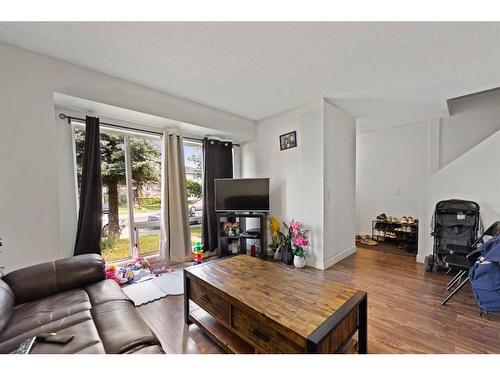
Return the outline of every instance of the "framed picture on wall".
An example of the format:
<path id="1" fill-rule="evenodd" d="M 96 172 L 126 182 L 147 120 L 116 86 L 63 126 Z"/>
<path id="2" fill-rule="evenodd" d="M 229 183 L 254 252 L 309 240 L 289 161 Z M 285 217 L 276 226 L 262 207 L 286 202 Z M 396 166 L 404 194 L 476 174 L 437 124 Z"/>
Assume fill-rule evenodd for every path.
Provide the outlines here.
<path id="1" fill-rule="evenodd" d="M 296 147 L 297 147 L 297 138 L 296 131 L 291 131 L 293 132 L 286 133 L 282 135 L 280 135 L 280 149 L 281 151 Z"/>

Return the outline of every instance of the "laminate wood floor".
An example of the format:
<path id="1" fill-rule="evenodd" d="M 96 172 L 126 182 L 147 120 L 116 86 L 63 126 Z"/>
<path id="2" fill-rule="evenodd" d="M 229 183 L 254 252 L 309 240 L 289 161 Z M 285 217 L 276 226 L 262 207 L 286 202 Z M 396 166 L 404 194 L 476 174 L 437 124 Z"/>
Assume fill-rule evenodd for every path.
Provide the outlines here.
<path id="1" fill-rule="evenodd" d="M 481 317 L 468 285 L 444 307 L 439 304 L 447 294 L 445 286 L 452 277 L 441 273 L 426 273 L 422 264 L 415 263 L 415 256 L 388 245 L 380 244 L 371 248 L 358 247 L 356 254 L 347 258 L 325 271 L 309 268 L 298 270 L 318 277 L 330 279 L 368 292 L 368 349 L 370 353 L 500 353 L 500 315 Z M 220 349 L 194 325 L 185 326 L 183 320 L 183 296 L 169 296 L 163 299 L 139 307 L 138 311 L 158 336 L 167 353 L 221 353 Z"/>

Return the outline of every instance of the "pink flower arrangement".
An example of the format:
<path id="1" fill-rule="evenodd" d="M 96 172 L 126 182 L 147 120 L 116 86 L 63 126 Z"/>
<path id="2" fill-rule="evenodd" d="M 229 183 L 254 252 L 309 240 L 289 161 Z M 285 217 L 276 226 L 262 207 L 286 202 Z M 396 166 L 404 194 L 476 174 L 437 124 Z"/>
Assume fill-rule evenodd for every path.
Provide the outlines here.
<path id="1" fill-rule="evenodd" d="M 277 219 L 273 217 L 271 224 L 271 229 L 273 233 L 273 242 L 269 247 L 275 252 L 281 251 L 286 252 L 291 250 L 293 254 L 301 257 L 305 257 L 304 247 L 306 247 L 311 243 L 307 238 L 308 230 L 304 229 L 302 224 L 298 221 L 292 220 L 288 225 L 283 221 L 284 230 L 281 230 Z M 275 236 L 277 240 L 274 240 Z"/>
<path id="2" fill-rule="evenodd" d="M 308 231 L 304 229 L 302 224 L 298 221 L 292 220 L 288 227 L 289 231 L 289 237 L 293 246 L 292 250 L 295 255 L 303 257 L 305 256 L 305 252 L 303 248 L 309 245 L 309 241 L 307 238 L 307 233 Z"/>
<path id="3" fill-rule="evenodd" d="M 298 235 L 300 230 L 301 230 L 301 226 L 300 222 L 293 220 L 292 220 L 289 227 L 290 227 L 293 233 L 293 234 Z"/>
<path id="4" fill-rule="evenodd" d="M 294 236 L 292 241 L 295 246 L 303 247 L 308 245 L 309 243 L 309 241 L 301 235 L 296 235 L 298 236 Z"/>

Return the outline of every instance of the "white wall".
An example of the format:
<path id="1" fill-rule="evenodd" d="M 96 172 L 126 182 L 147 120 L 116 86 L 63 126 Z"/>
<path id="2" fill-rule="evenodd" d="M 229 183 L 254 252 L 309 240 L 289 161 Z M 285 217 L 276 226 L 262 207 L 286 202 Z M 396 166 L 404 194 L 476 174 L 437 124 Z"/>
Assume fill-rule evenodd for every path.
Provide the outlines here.
<path id="1" fill-rule="evenodd" d="M 436 123 L 422 122 L 357 135 L 356 180 L 356 232 L 364 234 L 371 234 L 371 222 L 378 215 L 382 213 L 393 216 L 407 216 L 418 217 L 419 195 L 425 180 L 430 174 L 429 135 L 430 126 L 438 127 Z"/>
<path id="2" fill-rule="evenodd" d="M 237 138 L 251 139 L 255 127 L 252 121 L 102 74 L 0 43 L 0 80 L 2 89 L 0 93 L 1 132 L 0 137 L 0 232 L 4 245 L 0 261 L 8 270 L 60 257 L 71 252 L 62 244 L 69 241 L 64 229 L 73 224 L 61 216 L 60 197 L 69 190 L 59 179 L 60 171 L 68 171 L 68 165 L 59 161 L 57 156 L 66 151 L 59 148 L 58 141 L 67 137 L 67 130 L 57 131 L 53 96 L 56 92 L 145 113 L 232 133 Z"/>
<path id="3" fill-rule="evenodd" d="M 441 135 L 440 140 L 440 167 L 443 167 L 451 162 L 493 134 L 500 130 L 500 92 L 497 90 L 465 97 L 458 99 L 454 99 L 450 105 L 451 116 L 441 119 L 440 131 Z"/>
<path id="4" fill-rule="evenodd" d="M 311 253 L 306 262 L 313 267 L 323 269 L 329 266 L 354 252 L 355 133 L 355 121 L 352 117 L 324 100 L 320 99 L 302 106 L 277 115 L 257 123 L 256 138 L 242 146 L 242 172 L 244 177 L 269 177 L 271 182 L 271 214 L 287 222 L 293 219 L 299 220 L 311 231 L 310 236 L 312 242 Z M 293 130 L 297 131 L 298 144 L 296 148 L 280 151 L 278 136 Z"/>
<path id="5" fill-rule="evenodd" d="M 77 197 L 77 190 L 75 176 L 74 143 L 73 141 L 72 128 L 67 121 L 60 119 L 57 115 L 62 109 L 56 108 L 54 121 L 57 135 L 56 141 L 57 153 L 57 176 L 59 200 L 59 225 L 60 247 L 62 250 L 62 256 L 67 257 L 72 256 L 76 237 L 78 208 Z"/>
<path id="6" fill-rule="evenodd" d="M 277 115 L 257 123 L 256 135 L 255 139 L 242 145 L 241 152 L 242 177 L 270 177 L 270 194 L 271 214 L 278 217 L 285 222 L 289 222 L 293 219 L 299 220 L 311 231 L 310 235 L 313 252 L 308 259 L 308 263 L 321 269 L 323 262 L 323 149 L 322 143 L 323 135 L 323 100 L 318 100 L 297 108 Z M 297 131 L 297 147 L 280 152 L 279 136 L 293 130 Z"/>
<path id="7" fill-rule="evenodd" d="M 438 201 L 446 199 L 460 199 L 476 201 L 480 206 L 481 214 L 485 227 L 500 219 L 500 175 L 497 171 L 500 160 L 500 132 L 497 132 L 428 178 L 423 187 L 420 203 L 419 249 L 417 260 L 423 262 L 425 255 L 432 253 L 432 240 L 430 226 L 435 205 Z"/>
<path id="8" fill-rule="evenodd" d="M 355 253 L 355 201 L 356 179 L 355 171 L 356 165 L 356 121 L 351 115 L 339 109 L 329 102 L 324 101 L 324 189 L 325 193 L 324 232 L 324 268 L 327 268 L 349 255 Z"/>
<path id="9" fill-rule="evenodd" d="M 500 200 L 498 196 L 500 181 L 492 167 L 499 161 L 499 136 L 497 132 L 500 128 L 500 95 L 497 91 L 453 100 L 450 106 L 452 115 L 449 117 L 361 134 L 357 134 L 356 229 L 358 233 L 370 233 L 370 222 L 380 213 L 396 216 L 411 215 L 419 218 L 419 252 L 416 260 L 422 262 L 426 254 L 432 253 L 432 240 L 430 236 L 430 219 L 437 201 L 447 199 L 467 199 L 479 202 L 486 226 L 500 218 Z"/>

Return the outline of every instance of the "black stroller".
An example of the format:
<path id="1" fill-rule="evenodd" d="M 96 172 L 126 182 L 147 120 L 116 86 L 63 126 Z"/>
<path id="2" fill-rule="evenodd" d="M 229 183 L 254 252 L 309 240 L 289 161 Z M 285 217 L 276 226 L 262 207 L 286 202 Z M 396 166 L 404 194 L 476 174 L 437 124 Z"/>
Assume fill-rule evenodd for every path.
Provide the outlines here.
<path id="1" fill-rule="evenodd" d="M 444 257 L 454 251 L 460 250 L 460 248 L 469 249 L 480 238 L 483 231 L 482 222 L 480 216 L 480 208 L 478 204 L 472 201 L 456 200 L 446 200 L 437 202 L 432 222 L 432 232 L 431 234 L 434 238 L 433 254 L 425 257 L 425 271 L 431 271 L 436 267 L 451 271 L 449 264 L 444 261 Z"/>

